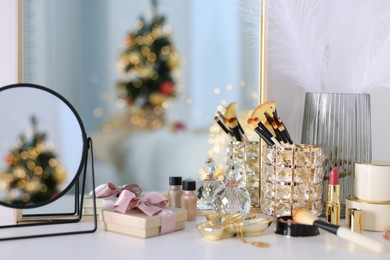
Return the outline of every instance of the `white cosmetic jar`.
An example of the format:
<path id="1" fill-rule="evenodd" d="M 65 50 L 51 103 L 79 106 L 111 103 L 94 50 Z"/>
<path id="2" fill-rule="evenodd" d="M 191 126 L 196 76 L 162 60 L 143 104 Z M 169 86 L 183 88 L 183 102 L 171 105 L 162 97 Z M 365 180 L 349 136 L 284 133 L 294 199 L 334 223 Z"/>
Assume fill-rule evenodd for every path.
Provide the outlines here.
<path id="1" fill-rule="evenodd" d="M 376 163 L 367 164 L 359 163 L 355 163 L 354 193 L 354 195 L 357 199 L 375 203 L 390 203 L 390 162 L 380 162 Z"/>
<path id="2" fill-rule="evenodd" d="M 390 226 L 390 204 L 380 204 L 365 202 L 351 196 L 347 196 L 346 201 L 346 209 L 353 208 L 357 208 L 363 211 L 363 222 L 362 229 L 369 231 L 382 231 L 386 228 Z"/>

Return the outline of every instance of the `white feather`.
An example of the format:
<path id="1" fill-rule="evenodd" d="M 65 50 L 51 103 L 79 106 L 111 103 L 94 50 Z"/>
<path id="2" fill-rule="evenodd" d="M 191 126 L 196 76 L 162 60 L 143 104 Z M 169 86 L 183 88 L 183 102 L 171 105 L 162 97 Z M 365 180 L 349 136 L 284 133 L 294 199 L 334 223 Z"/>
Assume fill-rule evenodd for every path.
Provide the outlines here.
<path id="1" fill-rule="evenodd" d="M 324 0 L 266 0 L 269 18 L 268 37 L 269 59 L 273 70 L 291 78 L 308 92 L 340 92 L 365 93 L 376 86 L 385 86 L 390 87 L 390 21 L 390 1 L 384 0 L 344 0 L 340 1 Z M 254 35 L 258 35 L 260 1 L 250 0 L 241 0 L 244 4 L 247 19 L 253 26 Z"/>
<path id="2" fill-rule="evenodd" d="M 353 84 L 356 88 L 356 92 L 368 92 L 374 88 L 379 87 L 390 87 L 390 16 L 389 12 L 390 8 L 390 1 L 379 1 L 378 5 L 372 11 L 372 15 L 369 19 L 368 25 L 366 31 L 364 45 L 360 52 L 361 54 L 358 58 L 354 70 Z"/>
<path id="3" fill-rule="evenodd" d="M 275 69 L 292 78 L 307 91 L 312 92 L 324 92 L 328 81 L 326 74 L 329 68 L 332 49 L 335 39 L 335 32 L 343 22 L 347 8 L 348 1 L 335 1 L 319 0 L 315 1 L 295 0 L 278 0 L 274 1 L 269 1 L 269 15 L 270 19 L 269 30 L 269 43 L 270 57 L 276 65 Z"/>
<path id="4" fill-rule="evenodd" d="M 313 35 L 311 35 L 315 30 L 310 27 L 314 24 L 308 21 L 310 18 L 304 15 L 295 15 L 305 11 L 307 6 L 303 5 L 301 1 L 287 1 L 282 0 L 278 1 L 270 1 L 269 8 L 269 13 L 270 19 L 269 28 L 273 28 L 268 31 L 270 58 L 279 70 L 296 81 L 297 84 L 306 87 L 319 88 L 320 84 L 319 80 L 316 76 L 313 60 L 314 56 L 310 49 L 308 42 Z M 308 34 L 304 34 L 301 32 L 308 32 Z M 314 5 L 309 7 L 314 9 Z M 315 2 L 308 2 L 311 4 Z"/>
<path id="5" fill-rule="evenodd" d="M 259 48 L 260 29 L 259 31 L 260 26 L 261 4 L 261 0 L 239 0 L 239 10 L 243 19 L 243 27 L 246 33 L 246 37 L 245 40 L 249 40 L 251 44 L 254 48 Z"/>
<path id="6" fill-rule="evenodd" d="M 379 72 L 379 67 L 374 70 L 372 66 L 375 62 L 374 52 L 377 52 L 378 44 L 383 44 L 383 38 L 379 43 L 378 30 L 383 37 L 384 22 L 389 18 L 390 2 L 381 0 L 365 1 L 360 0 L 349 2 L 348 11 L 344 20 L 338 30 L 334 32 L 336 36 L 332 49 L 329 69 L 326 75 L 328 82 L 325 92 L 367 93 L 372 87 L 371 83 L 365 84 L 378 76 L 374 71 Z M 390 53 L 387 53 L 388 58 Z M 386 67 L 382 67 L 381 70 Z"/>

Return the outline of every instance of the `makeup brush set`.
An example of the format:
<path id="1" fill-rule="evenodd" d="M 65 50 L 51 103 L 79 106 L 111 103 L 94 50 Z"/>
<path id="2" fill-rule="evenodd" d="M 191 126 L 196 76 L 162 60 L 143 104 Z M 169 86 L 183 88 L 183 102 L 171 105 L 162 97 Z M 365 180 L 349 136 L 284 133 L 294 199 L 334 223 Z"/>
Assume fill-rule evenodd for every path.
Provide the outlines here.
<path id="1" fill-rule="evenodd" d="M 289 133 L 282 120 L 278 115 L 275 101 L 270 101 L 259 105 L 253 111 L 247 122 L 260 137 L 265 141 L 267 145 L 272 146 L 274 145 L 279 146 L 292 145 L 293 142 Z"/>
<path id="2" fill-rule="evenodd" d="M 271 101 L 258 105 L 253 111 L 247 120 L 248 125 L 263 139 L 268 146 L 276 146 L 280 147 L 294 144 L 294 143 L 285 125 L 282 120 L 278 115 L 275 101 Z M 214 119 L 224 132 L 229 135 L 235 141 L 244 141 L 248 139 L 237 117 L 237 102 L 232 102 L 226 107 L 224 115 L 219 110 Z"/>
<path id="3" fill-rule="evenodd" d="M 233 140 L 238 141 L 243 141 L 247 140 L 247 138 L 245 134 L 245 132 L 240 123 L 237 116 L 237 103 L 235 102 L 231 102 L 226 108 L 224 116 L 219 110 L 217 114 L 214 119 L 221 128 L 226 134 L 230 135 Z"/>

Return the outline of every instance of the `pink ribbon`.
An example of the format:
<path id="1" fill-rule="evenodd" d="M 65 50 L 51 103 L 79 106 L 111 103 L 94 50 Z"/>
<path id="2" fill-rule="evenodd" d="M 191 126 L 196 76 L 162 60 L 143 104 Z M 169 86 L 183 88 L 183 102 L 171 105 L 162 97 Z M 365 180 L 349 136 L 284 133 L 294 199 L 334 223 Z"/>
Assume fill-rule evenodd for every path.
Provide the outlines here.
<path id="1" fill-rule="evenodd" d="M 96 187 L 95 189 L 95 193 L 97 198 L 102 198 L 117 197 L 122 191 L 127 190 L 132 192 L 135 196 L 139 196 L 142 192 L 142 188 L 139 185 L 135 184 L 128 184 L 120 186 L 118 186 L 112 183 L 108 183 L 106 184 L 102 184 Z M 92 195 L 92 192 L 89 194 Z"/>
<path id="2" fill-rule="evenodd" d="M 170 210 L 164 209 L 168 204 L 168 200 L 160 194 L 156 192 L 150 192 L 146 194 L 143 198 L 139 198 L 132 192 L 128 190 L 124 190 L 120 193 L 119 197 L 114 206 L 114 210 L 124 214 L 128 210 L 137 208 L 147 215 L 152 216 L 158 213 L 161 219 L 161 234 L 169 233 L 170 232 L 175 231 L 176 221 L 176 216 L 174 212 Z"/>

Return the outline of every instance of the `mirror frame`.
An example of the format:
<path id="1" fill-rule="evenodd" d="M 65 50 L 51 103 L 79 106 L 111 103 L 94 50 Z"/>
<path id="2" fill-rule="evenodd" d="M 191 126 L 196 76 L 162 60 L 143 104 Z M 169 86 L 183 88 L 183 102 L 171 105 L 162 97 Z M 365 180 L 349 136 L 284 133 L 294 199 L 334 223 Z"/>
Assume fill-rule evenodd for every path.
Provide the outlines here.
<path id="1" fill-rule="evenodd" d="M 83 142 L 82 146 L 81 159 L 76 173 L 74 173 L 73 179 L 70 181 L 66 188 L 59 192 L 57 196 L 49 200 L 33 204 L 25 204 L 27 205 L 19 204 L 10 204 L 0 201 L 0 205 L 13 208 L 22 209 L 28 209 L 40 207 L 51 203 L 57 200 L 67 193 L 75 184 L 76 180 L 78 180 L 86 164 L 88 153 L 88 138 L 83 124 L 81 118 L 74 107 L 66 99 L 56 92 L 46 87 L 38 85 L 27 83 L 19 83 L 6 86 L 0 88 L 0 96 L 3 91 L 11 90 L 17 88 L 30 88 L 46 92 L 56 98 L 63 102 L 71 111 L 75 117 L 79 125 L 81 133 L 82 142 Z"/>

